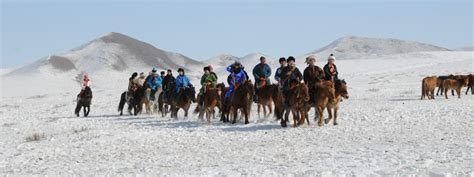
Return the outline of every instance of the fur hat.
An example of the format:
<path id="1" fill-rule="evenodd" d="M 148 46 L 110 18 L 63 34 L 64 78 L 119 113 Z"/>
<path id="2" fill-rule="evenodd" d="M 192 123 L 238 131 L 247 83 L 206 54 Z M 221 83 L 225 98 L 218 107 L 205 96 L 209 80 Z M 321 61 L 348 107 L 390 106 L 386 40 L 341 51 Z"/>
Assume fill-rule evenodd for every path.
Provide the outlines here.
<path id="1" fill-rule="evenodd" d="M 335 58 L 334 54 L 330 54 L 330 57 L 329 55 L 328 60 L 336 60 L 336 56 Z"/>
<path id="2" fill-rule="evenodd" d="M 146 76 L 144 72 L 141 72 L 140 75 L 141 78 L 145 78 Z"/>
<path id="3" fill-rule="evenodd" d="M 205 70 L 209 71 L 210 71 L 210 70 L 209 66 L 207 66 L 203 68 L 203 71 L 207 71 Z"/>
<path id="4" fill-rule="evenodd" d="M 291 61 L 295 62 L 295 58 L 293 56 L 289 56 L 287 60 L 287 62 Z"/>
<path id="5" fill-rule="evenodd" d="M 176 71 L 181 72 L 179 71 L 184 72 L 184 69 L 182 68 L 180 68 Z"/>
<path id="6" fill-rule="evenodd" d="M 313 55 L 311 55 L 307 57 L 305 61 L 305 63 L 309 63 L 309 61 L 314 60 L 312 61 L 316 61 L 316 57 Z"/>
<path id="7" fill-rule="evenodd" d="M 264 56 L 262 56 L 261 55 L 260 60 L 266 59 Z"/>

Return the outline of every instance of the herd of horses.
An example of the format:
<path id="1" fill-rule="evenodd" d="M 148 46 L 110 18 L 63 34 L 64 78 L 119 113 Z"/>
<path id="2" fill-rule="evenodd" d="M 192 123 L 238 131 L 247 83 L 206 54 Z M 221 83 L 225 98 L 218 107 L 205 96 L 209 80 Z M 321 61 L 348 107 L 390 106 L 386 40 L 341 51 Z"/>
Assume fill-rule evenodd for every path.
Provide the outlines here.
<path id="1" fill-rule="evenodd" d="M 470 89 L 472 94 L 474 94 L 474 88 L 473 90 L 474 82 L 474 75 L 471 74 L 467 75 L 457 75 L 435 76 L 430 76 L 423 78 L 422 83 L 422 93 L 421 97 L 422 101 L 425 97 L 428 99 L 435 99 L 435 91 L 437 87 L 436 96 L 444 94 L 445 98 L 448 99 L 448 92 L 450 89 L 453 96 L 455 90 L 459 99 L 461 95 L 461 90 L 463 87 L 467 87 L 465 94 L 467 95 Z"/>
<path id="2" fill-rule="evenodd" d="M 184 110 L 184 117 L 188 118 L 188 112 L 192 103 L 198 103 L 193 113 L 198 115 L 199 119 L 204 121 L 204 115 L 210 124 L 212 118 L 216 118 L 216 111 L 219 112 L 220 121 L 234 123 L 243 118 L 245 124 L 248 124 L 252 107 L 255 88 L 251 80 L 247 80 L 233 91 L 230 98 L 226 99 L 225 94 L 229 88 L 223 83 L 219 83 L 215 87 L 209 86 L 205 88 L 203 94 L 197 97 L 194 88 L 181 88 L 180 96 L 176 96 L 175 83 L 169 82 L 166 88 L 169 88 L 169 93 L 164 93 L 160 87 L 157 91 L 155 100 L 150 98 L 150 88 L 145 87 L 127 91 L 122 93 L 118 109 L 121 116 L 126 103 L 128 106 L 128 111 L 130 115 L 136 115 L 141 113 L 144 107 L 147 114 L 153 114 L 160 113 L 164 118 L 168 114 L 177 119 L 179 110 Z M 298 82 L 292 83 L 286 95 L 282 90 L 278 84 L 272 84 L 261 87 L 258 93 L 257 110 L 259 118 L 262 107 L 264 117 L 268 117 L 273 113 L 274 117 L 280 121 L 282 127 L 286 127 L 289 120 L 289 114 L 292 114 L 294 122 L 294 127 L 304 124 L 305 120 L 310 125 L 308 113 L 311 108 L 315 108 L 316 114 L 315 118 L 320 126 L 333 120 L 333 124 L 337 126 L 337 117 L 340 103 L 342 98 L 349 99 L 346 82 L 343 80 L 337 80 L 333 81 L 321 81 L 311 86 L 307 84 Z M 330 118 L 324 119 L 323 110 L 327 110 Z M 309 103 L 310 97 L 315 99 L 314 103 Z"/>

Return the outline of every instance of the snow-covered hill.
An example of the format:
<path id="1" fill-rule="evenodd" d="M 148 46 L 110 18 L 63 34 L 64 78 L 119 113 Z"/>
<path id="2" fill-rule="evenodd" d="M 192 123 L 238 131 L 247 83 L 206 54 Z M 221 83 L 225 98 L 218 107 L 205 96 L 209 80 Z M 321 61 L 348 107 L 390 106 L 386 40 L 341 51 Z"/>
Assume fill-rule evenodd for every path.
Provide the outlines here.
<path id="1" fill-rule="evenodd" d="M 338 59 L 351 59 L 369 57 L 377 57 L 381 55 L 385 55 L 407 53 L 415 52 L 434 51 L 449 51 L 449 49 L 444 48 L 428 44 L 418 42 L 387 38 L 372 38 L 364 37 L 348 36 L 340 38 L 335 41 L 324 47 L 309 53 L 308 55 L 313 54 L 317 55 L 325 60 L 331 53 L 335 54 Z"/>
<path id="2" fill-rule="evenodd" d="M 73 72 L 79 74 L 85 72 L 89 73 L 102 72 L 118 72 L 139 70 L 150 69 L 154 66 L 163 69 L 171 68 L 173 69 L 181 67 L 192 72 L 195 66 L 201 65 L 201 63 L 181 54 L 165 51 L 157 48 L 149 44 L 119 33 L 112 32 L 101 37 L 91 41 L 81 46 L 64 53 L 50 55 L 39 60 L 31 64 L 12 71 L 9 75 L 20 75 L 34 72 L 49 73 L 53 73 L 58 74 L 66 72 Z"/>

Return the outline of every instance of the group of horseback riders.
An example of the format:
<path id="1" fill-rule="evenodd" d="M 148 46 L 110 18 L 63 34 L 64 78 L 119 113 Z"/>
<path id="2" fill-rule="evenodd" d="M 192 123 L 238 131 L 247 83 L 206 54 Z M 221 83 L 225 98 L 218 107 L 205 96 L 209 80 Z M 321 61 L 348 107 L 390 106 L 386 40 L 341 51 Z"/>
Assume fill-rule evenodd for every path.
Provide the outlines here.
<path id="1" fill-rule="evenodd" d="M 316 59 L 314 56 L 307 57 L 305 62 L 308 65 L 302 74 L 296 65 L 294 56 L 289 56 L 288 58 L 282 57 L 279 60 L 280 66 L 276 71 L 274 78 L 278 83 L 280 89 L 285 97 L 294 85 L 304 81 L 310 89 L 314 89 L 314 85 L 325 80 L 337 80 L 338 76 L 337 68 L 334 62 L 336 58 L 332 53 L 328 58 L 328 63 L 322 68 L 315 65 Z M 154 67 L 148 74 L 134 72 L 129 79 L 128 90 L 130 94 L 139 90 L 150 89 L 150 100 L 155 102 L 155 95 L 161 88 L 163 92 L 163 100 L 179 99 L 182 91 L 186 88 L 190 88 L 194 90 L 194 87 L 186 75 L 183 68 L 177 69 L 178 76 L 175 78 L 171 69 L 167 69 L 166 75 L 164 71 L 159 74 L 157 68 Z M 227 80 L 229 87 L 225 93 L 224 101 L 229 100 L 236 89 L 250 79 L 243 65 L 238 61 L 225 68 L 229 73 Z M 262 56 L 259 63 L 251 70 L 255 80 L 254 86 L 255 94 L 253 94 L 253 101 L 257 103 L 259 101 L 258 94 L 261 89 L 266 86 L 271 85 L 270 77 L 272 73 L 272 69 L 267 63 L 266 58 Z M 201 87 L 198 94 L 199 105 L 203 105 L 203 97 L 207 88 L 216 88 L 218 79 L 217 75 L 213 70 L 212 64 L 203 68 L 203 74 L 200 81 Z M 85 87 L 90 85 L 90 80 L 88 76 L 84 74 L 83 83 L 83 88 L 79 96 L 82 94 Z M 312 95 L 309 102 L 314 105 L 315 99 Z"/>

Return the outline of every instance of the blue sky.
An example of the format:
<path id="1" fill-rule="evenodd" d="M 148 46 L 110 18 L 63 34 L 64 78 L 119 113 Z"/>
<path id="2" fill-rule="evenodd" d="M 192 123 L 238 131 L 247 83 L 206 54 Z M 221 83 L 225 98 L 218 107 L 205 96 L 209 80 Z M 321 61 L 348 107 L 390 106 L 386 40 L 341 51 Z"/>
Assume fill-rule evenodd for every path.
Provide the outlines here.
<path id="1" fill-rule="evenodd" d="M 277 1 L 251 0 L 239 1 L 227 0 L 187 1 L 183 0 L 173 1 L 106 1 L 77 1 L 73 0 L 61 1 L 48 0 L 40 2 L 24 0 L 2 0 L 1 9 L 1 68 L 17 66 L 34 61 L 44 56 L 51 54 L 64 52 L 112 31 L 122 33 L 151 44 L 158 48 L 181 53 L 197 60 L 203 60 L 223 53 L 241 56 L 254 52 L 260 52 L 273 56 L 301 55 L 324 46 L 340 37 L 351 35 L 373 37 L 387 37 L 418 41 L 450 48 L 456 48 L 473 45 L 473 2 L 469 0 L 442 1 L 438 0 L 433 1 L 421 0 L 408 1 L 382 0 L 346 1 L 342 0 L 330 1 L 299 1 L 281 0 Z"/>

